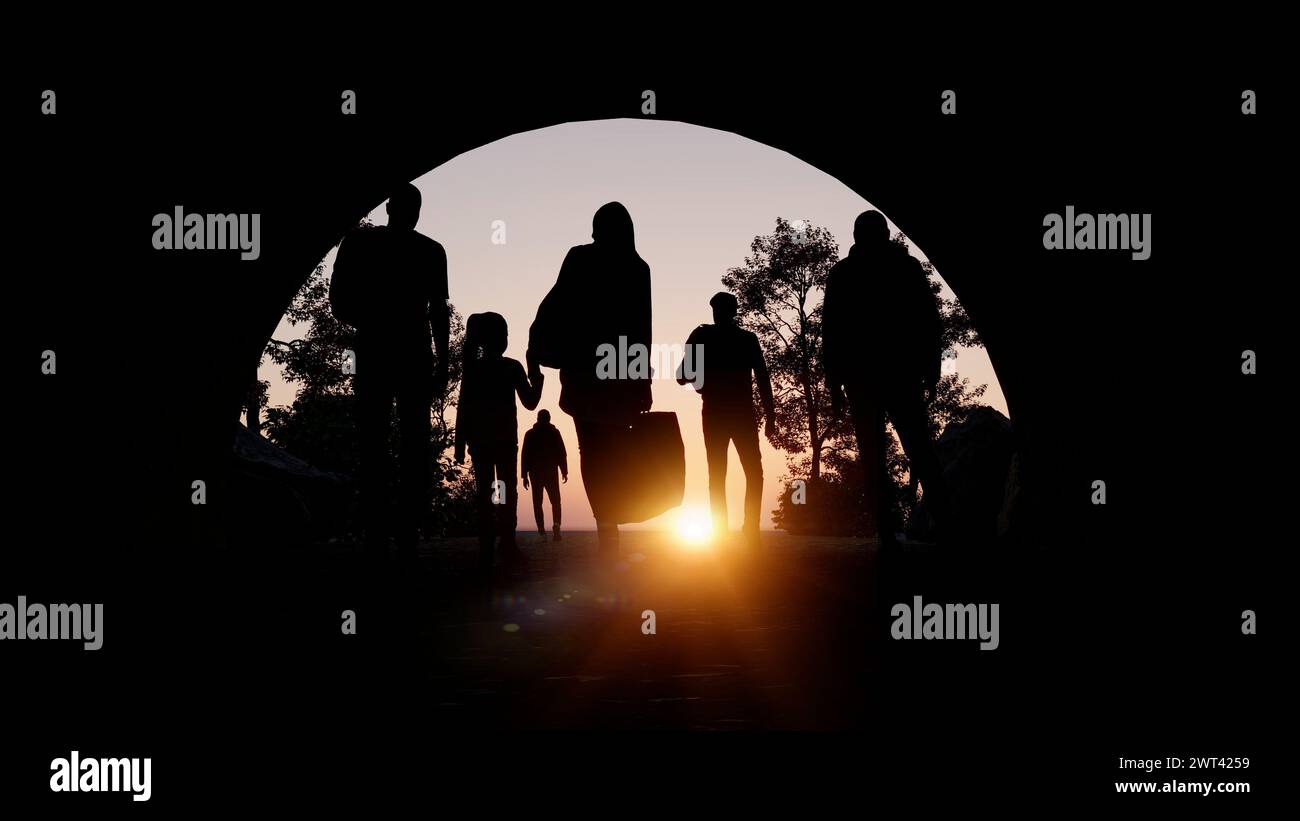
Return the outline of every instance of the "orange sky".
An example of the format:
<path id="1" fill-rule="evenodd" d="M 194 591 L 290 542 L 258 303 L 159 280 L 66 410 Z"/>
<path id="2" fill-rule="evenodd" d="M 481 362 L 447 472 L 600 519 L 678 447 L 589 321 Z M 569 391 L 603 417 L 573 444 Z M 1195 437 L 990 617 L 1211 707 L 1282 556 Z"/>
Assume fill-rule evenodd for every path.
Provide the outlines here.
<path id="1" fill-rule="evenodd" d="M 503 314 L 511 327 L 508 355 L 523 362 L 529 324 L 570 246 L 591 242 L 591 217 L 599 206 L 615 199 L 627 206 L 635 222 L 637 249 L 652 271 L 655 344 L 680 346 L 695 325 L 711 321 L 708 303 L 727 269 L 742 264 L 754 236 L 772 231 L 777 216 L 829 228 L 840 244 L 840 256 L 848 252 L 854 218 L 871 204 L 833 178 L 788 154 L 733 134 L 671 121 L 630 119 L 573 123 L 511 136 L 457 157 L 414 181 L 424 195 L 418 230 L 442 242 L 448 254 L 450 298 L 462 315 L 489 310 Z M 697 512 L 707 508 L 707 486 L 698 395 L 667 380 L 654 381 L 654 410 L 676 411 L 685 441 L 688 468 L 684 508 L 632 527 L 674 527 L 682 509 Z M 570 452 L 571 482 L 562 486 L 566 529 L 594 529 L 578 469 L 577 441 L 570 418 L 558 409 L 559 373 L 548 369 L 540 408 L 549 408 Z M 984 401 L 1006 414 L 1006 404 L 984 350 L 962 349 L 957 362 L 960 374 L 988 387 Z M 786 459 L 764 440 L 764 527 L 770 529 Z M 740 527 L 744 480 L 733 448 L 728 473 L 729 517 L 734 530 Z M 270 405 L 289 405 L 295 392 L 268 360 L 260 375 L 271 382 Z M 531 495 L 520 490 L 519 528 L 532 529 Z M 274 337 L 283 340 L 301 337 L 305 330 L 282 321 Z M 534 420 L 534 414 L 519 408 L 520 438 Z M 506 243 L 493 244 L 493 223 L 505 222 Z M 387 221 L 381 205 L 371 216 L 378 225 Z"/>

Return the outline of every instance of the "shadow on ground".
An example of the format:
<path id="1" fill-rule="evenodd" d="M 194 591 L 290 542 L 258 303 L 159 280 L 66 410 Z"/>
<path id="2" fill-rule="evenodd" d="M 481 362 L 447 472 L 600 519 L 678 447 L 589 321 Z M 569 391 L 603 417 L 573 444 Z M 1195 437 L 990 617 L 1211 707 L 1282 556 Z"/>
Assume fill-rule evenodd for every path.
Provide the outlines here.
<path id="1" fill-rule="evenodd" d="M 358 709 L 350 715 L 359 722 L 394 710 L 402 719 L 450 729 L 845 729 L 865 726 L 880 709 L 874 697 L 909 680 L 907 643 L 889 641 L 888 604 L 880 608 L 882 566 L 900 592 L 883 594 L 887 602 L 909 600 L 915 578 L 924 577 L 927 599 L 940 600 L 941 583 L 920 551 L 881 563 L 876 548 L 857 540 L 765 534 L 758 554 L 728 545 L 691 549 L 660 532 L 625 532 L 617 560 L 597 557 L 594 533 L 572 533 L 559 543 L 522 536 L 523 562 L 497 565 L 488 577 L 477 568 L 474 539 L 452 539 L 422 545 L 412 562 L 392 558 L 377 571 L 347 546 L 317 546 L 298 553 L 290 565 L 298 587 L 286 614 L 299 626 L 273 662 L 292 670 L 293 681 L 314 681 Z M 969 642 L 938 655 L 973 659 L 979 652 Z M 355 612 L 356 635 L 342 634 L 342 611 Z M 644 633 L 646 610 L 654 611 L 655 634 Z M 969 572 L 952 573 L 968 588 Z M 301 710 L 305 700 L 283 694 Z"/>

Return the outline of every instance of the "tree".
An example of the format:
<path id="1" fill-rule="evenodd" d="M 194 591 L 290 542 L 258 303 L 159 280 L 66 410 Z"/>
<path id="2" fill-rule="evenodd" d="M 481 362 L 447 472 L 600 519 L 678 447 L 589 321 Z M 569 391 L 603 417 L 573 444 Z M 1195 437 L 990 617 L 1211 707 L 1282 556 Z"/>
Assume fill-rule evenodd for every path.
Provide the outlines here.
<path id="1" fill-rule="evenodd" d="M 808 475 L 814 482 L 821 477 L 823 448 L 828 440 L 842 433 L 846 426 L 831 419 L 829 395 L 825 387 L 821 351 L 821 300 L 829 271 L 838 259 L 838 246 L 829 230 L 777 217 L 774 233 L 754 237 L 744 265 L 730 269 L 722 278 L 722 284 L 736 296 L 739 306 L 737 324 L 757 334 L 770 374 L 774 392 L 776 433 L 772 443 L 790 455 L 809 453 Z"/>

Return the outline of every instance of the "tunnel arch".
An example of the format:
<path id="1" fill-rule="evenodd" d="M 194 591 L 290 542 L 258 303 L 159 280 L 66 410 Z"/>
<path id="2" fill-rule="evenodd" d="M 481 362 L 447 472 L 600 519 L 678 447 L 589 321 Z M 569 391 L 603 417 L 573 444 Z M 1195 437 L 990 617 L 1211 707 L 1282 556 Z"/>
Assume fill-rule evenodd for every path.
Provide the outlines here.
<path id="1" fill-rule="evenodd" d="M 387 182 L 382 186 L 369 185 L 362 196 L 349 204 L 347 213 L 354 215 L 334 240 L 321 251 L 312 265 L 303 269 L 280 311 L 281 316 L 293 297 L 308 279 L 315 267 L 342 239 L 348 230 L 387 201 L 389 187 L 402 182 L 413 182 L 463 157 L 510 138 L 544 131 L 561 126 L 592 124 L 635 119 L 623 117 L 601 117 L 552 123 L 502 134 L 481 144 L 465 148 L 447 156 L 415 159 L 403 166 L 419 169 L 405 179 Z M 985 327 L 987 323 L 969 306 L 962 290 L 968 290 L 968 283 L 957 284 L 914 236 L 912 224 L 895 218 L 893 207 L 888 207 L 834 173 L 783 148 L 769 144 L 736 130 L 674 119 L 654 118 L 654 122 L 672 123 L 688 127 L 707 129 L 784 153 L 814 169 L 858 196 L 872 207 L 880 211 L 933 263 L 940 278 L 950 289 L 969 314 L 984 343 L 998 384 L 1006 399 L 1009 415 L 1017 414 L 1010 392 L 1003 388 L 1004 375 Z M 926 235 L 926 218 L 905 202 L 898 202 L 899 208 L 907 215 L 904 219 L 916 221 L 917 230 Z M 262 341 L 262 349 L 271 338 L 273 327 Z"/>

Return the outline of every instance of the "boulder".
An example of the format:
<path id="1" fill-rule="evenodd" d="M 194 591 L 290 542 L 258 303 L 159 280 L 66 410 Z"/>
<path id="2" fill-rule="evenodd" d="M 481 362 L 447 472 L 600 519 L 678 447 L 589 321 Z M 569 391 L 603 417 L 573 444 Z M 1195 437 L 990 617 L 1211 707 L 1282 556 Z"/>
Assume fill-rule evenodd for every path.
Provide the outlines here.
<path id="1" fill-rule="evenodd" d="M 991 407 L 981 406 L 972 410 L 964 420 L 948 424 L 936 444 L 937 454 L 952 501 L 955 528 L 959 538 L 981 540 L 994 538 L 998 532 L 999 518 L 1003 511 L 1015 449 L 1010 419 Z M 923 495 L 914 512 L 908 528 L 908 537 L 926 541 L 933 537 L 933 523 Z"/>
<path id="2" fill-rule="evenodd" d="M 236 423 L 235 445 L 232 453 L 230 527 L 230 537 L 249 547 L 266 544 L 282 547 L 288 544 L 308 542 L 333 529 L 349 505 L 351 478 L 343 474 L 320 470 L 243 426 Z"/>

